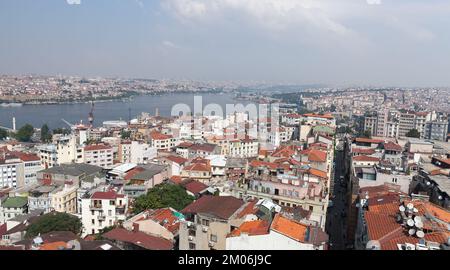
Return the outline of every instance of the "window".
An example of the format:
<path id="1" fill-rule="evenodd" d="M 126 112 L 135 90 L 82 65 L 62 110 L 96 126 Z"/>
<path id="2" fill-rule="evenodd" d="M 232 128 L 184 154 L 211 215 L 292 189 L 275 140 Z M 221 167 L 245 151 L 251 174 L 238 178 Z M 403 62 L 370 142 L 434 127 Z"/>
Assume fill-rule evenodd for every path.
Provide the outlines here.
<path id="1" fill-rule="evenodd" d="M 189 250 L 195 250 L 196 249 L 196 245 L 193 243 L 189 243 Z"/>
<path id="2" fill-rule="evenodd" d="M 191 236 L 195 237 L 196 235 L 196 231 L 194 230 L 189 230 L 189 236 Z"/>
<path id="3" fill-rule="evenodd" d="M 209 226 L 210 222 L 209 220 L 202 220 L 202 225 L 207 226 Z"/>
<path id="4" fill-rule="evenodd" d="M 112 210 L 108 210 L 108 216 L 111 216 L 112 214 Z"/>
<path id="5" fill-rule="evenodd" d="M 115 205 L 115 201 L 114 200 L 110 200 L 110 205 Z"/>
<path id="6" fill-rule="evenodd" d="M 92 225 L 95 225 L 95 219 L 92 219 L 91 221 Z"/>
<path id="7" fill-rule="evenodd" d="M 213 235 L 213 233 L 210 238 L 210 241 L 216 243 L 217 243 L 217 235 Z"/>

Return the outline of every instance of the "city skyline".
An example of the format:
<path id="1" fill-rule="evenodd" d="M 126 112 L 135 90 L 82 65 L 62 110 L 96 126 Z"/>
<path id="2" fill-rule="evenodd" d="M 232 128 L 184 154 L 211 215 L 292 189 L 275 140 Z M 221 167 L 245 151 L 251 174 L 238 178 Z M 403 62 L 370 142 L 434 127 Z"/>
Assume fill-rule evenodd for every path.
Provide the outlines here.
<path id="1" fill-rule="evenodd" d="M 53 75 L 57 74 L 87 76 L 166 79 L 187 79 L 199 81 L 263 81 L 269 83 L 348 85 L 383 85 L 409 87 L 436 86 L 450 86 L 450 80 L 444 71 L 450 68 L 448 48 L 450 44 L 450 37 L 445 28 L 450 12 L 450 3 L 440 0 L 426 1 L 388 1 L 344 0 L 338 4 L 333 1 L 306 1 L 284 0 L 273 1 L 191 0 L 134 1 L 81 1 L 79 5 L 70 5 L 65 0 L 51 1 L 47 0 L 36 3 L 25 1 L 3 1 L 0 5 L 0 31 L 7 42 L 0 44 L 0 74 L 32 74 Z"/>

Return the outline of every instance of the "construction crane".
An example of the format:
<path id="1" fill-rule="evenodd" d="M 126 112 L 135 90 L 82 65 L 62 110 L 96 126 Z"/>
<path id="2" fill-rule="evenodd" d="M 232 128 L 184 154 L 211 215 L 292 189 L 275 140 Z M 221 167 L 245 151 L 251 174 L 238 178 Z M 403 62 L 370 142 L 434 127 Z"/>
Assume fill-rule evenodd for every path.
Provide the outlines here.
<path id="1" fill-rule="evenodd" d="M 91 101 L 91 110 L 89 114 L 88 119 L 90 126 L 91 129 L 93 127 L 94 119 L 94 106 L 95 106 L 93 101 Z"/>

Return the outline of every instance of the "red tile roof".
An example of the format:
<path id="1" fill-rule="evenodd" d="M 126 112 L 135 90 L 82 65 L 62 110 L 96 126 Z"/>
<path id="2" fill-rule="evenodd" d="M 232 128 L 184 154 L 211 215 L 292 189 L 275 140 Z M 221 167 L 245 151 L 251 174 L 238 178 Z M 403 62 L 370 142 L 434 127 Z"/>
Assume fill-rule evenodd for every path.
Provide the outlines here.
<path id="1" fill-rule="evenodd" d="M 171 156 L 167 156 L 166 159 L 178 164 L 183 164 L 187 162 L 188 160 L 182 157 L 178 156 L 170 155 Z"/>
<path id="2" fill-rule="evenodd" d="M 38 155 L 25 153 L 16 151 L 11 151 L 13 152 L 9 152 L 20 159 L 25 162 L 38 161 L 40 161 L 40 157 Z"/>
<path id="3" fill-rule="evenodd" d="M 387 142 L 385 143 L 384 144 L 384 149 L 390 151 L 395 151 L 399 152 L 403 151 L 403 148 L 399 145 L 395 143 L 391 142 Z"/>
<path id="4" fill-rule="evenodd" d="M 376 139 L 362 138 L 356 138 L 355 140 L 356 142 L 365 143 L 370 143 L 377 144 L 382 143 L 385 141 Z"/>
<path id="5" fill-rule="evenodd" d="M 288 219 L 284 217 L 279 214 L 277 214 L 274 219 L 271 226 L 271 230 L 272 230 L 300 242 L 304 242 L 305 240 L 306 233 L 308 228 L 307 226 L 296 222 L 292 220 Z"/>
<path id="6" fill-rule="evenodd" d="M 288 158 L 293 156 L 294 155 L 295 155 L 297 148 L 296 146 L 282 146 L 278 148 L 270 155 L 273 157 L 283 157 Z"/>
<path id="7" fill-rule="evenodd" d="M 252 200 L 254 201 L 249 202 L 245 208 L 237 215 L 238 218 L 242 218 L 246 216 L 247 215 L 254 214 L 258 211 L 258 207 L 256 207 L 257 200 Z"/>
<path id="8" fill-rule="evenodd" d="M 136 167 L 131 170 L 124 176 L 124 180 L 128 181 L 130 180 L 136 175 L 144 171 L 145 171 L 145 169 L 141 167 Z"/>
<path id="9" fill-rule="evenodd" d="M 334 117 L 330 114 L 321 115 L 317 114 L 306 114 L 303 116 L 310 117 L 320 118 L 329 119 L 334 119 Z"/>
<path id="10" fill-rule="evenodd" d="M 327 157 L 327 153 L 319 150 L 312 150 L 309 152 L 308 159 L 311 162 L 326 162 Z"/>
<path id="11" fill-rule="evenodd" d="M 170 181 L 176 184 L 181 184 L 182 180 L 182 177 L 180 176 L 172 176 L 170 179 Z"/>
<path id="12" fill-rule="evenodd" d="M 110 240 L 124 242 L 133 244 L 149 250 L 173 250 L 173 243 L 166 239 L 149 235 L 142 232 L 134 232 L 121 228 L 116 228 L 104 234 L 103 233 L 103 237 Z"/>
<path id="13" fill-rule="evenodd" d="M 359 155 L 361 156 L 356 156 L 352 158 L 354 162 L 355 161 L 360 161 L 375 162 L 379 162 L 380 160 L 379 158 L 363 155 Z"/>
<path id="14" fill-rule="evenodd" d="M 114 191 L 110 191 L 106 192 L 95 192 L 91 197 L 91 199 L 102 200 L 114 200 L 118 198 L 124 198 L 124 195 L 122 194 L 118 194 Z"/>
<path id="15" fill-rule="evenodd" d="M 352 153 L 363 154 L 367 155 L 371 155 L 375 153 L 376 152 L 375 149 L 371 148 L 352 148 Z"/>
<path id="16" fill-rule="evenodd" d="M 198 181 L 192 180 L 181 184 L 185 189 L 193 193 L 194 194 L 198 194 L 208 188 L 208 186 Z"/>
<path id="17" fill-rule="evenodd" d="M 84 151 L 90 151 L 107 150 L 112 150 L 112 147 L 108 145 L 89 145 L 85 147 L 84 146 Z"/>
<path id="18" fill-rule="evenodd" d="M 322 171 L 312 168 L 311 168 L 307 171 L 311 174 L 321 178 L 327 179 L 328 177 L 326 172 Z"/>
<path id="19" fill-rule="evenodd" d="M 239 209 L 244 205 L 244 201 L 230 196 L 212 196 L 206 195 L 189 205 L 184 209 L 183 208 L 182 213 L 189 213 L 194 214 L 201 213 L 210 214 L 218 217 L 224 219 L 228 219 Z"/>
<path id="20" fill-rule="evenodd" d="M 172 233 L 175 234 L 178 232 L 180 224 L 179 222 L 179 218 L 175 216 L 171 209 L 167 208 L 151 210 L 147 211 L 147 215 L 148 214 L 147 218 L 142 218 L 138 220 L 134 221 L 137 222 L 145 220 L 152 220 L 158 223 L 162 226 L 164 227 Z"/>
<path id="21" fill-rule="evenodd" d="M 211 171 L 211 167 L 205 164 L 199 163 L 195 163 L 185 167 L 184 170 L 187 171 L 194 171 L 209 172 Z"/>
<path id="22" fill-rule="evenodd" d="M 150 136 L 152 140 L 167 140 L 173 138 L 171 135 L 166 135 L 156 131 L 154 131 L 150 133 Z"/>
<path id="23" fill-rule="evenodd" d="M 251 236 L 268 234 L 269 232 L 270 225 L 268 221 L 262 220 L 255 220 L 257 221 L 253 221 L 245 222 L 238 228 L 232 231 L 227 237 L 237 237 L 241 235 L 242 234 L 247 234 Z"/>

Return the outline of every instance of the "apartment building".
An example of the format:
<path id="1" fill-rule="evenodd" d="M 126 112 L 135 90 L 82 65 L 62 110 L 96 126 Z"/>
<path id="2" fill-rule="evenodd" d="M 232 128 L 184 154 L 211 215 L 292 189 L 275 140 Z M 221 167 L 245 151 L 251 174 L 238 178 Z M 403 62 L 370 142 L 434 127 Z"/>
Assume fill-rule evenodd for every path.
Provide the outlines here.
<path id="1" fill-rule="evenodd" d="M 246 138 L 244 139 L 239 139 L 233 140 L 229 142 L 229 157 L 234 158 L 249 158 L 256 157 L 258 156 L 259 148 L 259 143 L 256 139 Z"/>
<path id="2" fill-rule="evenodd" d="M 115 191 L 107 191 L 105 192 L 95 192 L 91 195 L 88 194 L 85 198 L 82 198 L 81 207 L 81 219 L 83 226 L 83 235 L 96 234 L 100 232 L 104 228 L 112 226 L 126 219 L 126 213 L 128 206 L 128 197 L 125 195 L 119 194 Z"/>
<path id="3" fill-rule="evenodd" d="M 243 221 L 237 217 L 237 213 L 241 211 L 245 206 L 245 202 L 234 197 L 202 196 L 201 198 L 189 205 L 181 211 L 185 216 L 185 221 L 180 224 L 179 233 L 179 250 L 226 250 L 226 237 L 230 232 L 241 225 Z"/>
<path id="4" fill-rule="evenodd" d="M 77 214 L 77 191 L 78 187 L 74 185 L 69 184 L 65 184 L 63 187 L 59 187 L 53 191 L 52 191 L 50 195 L 51 199 L 51 209 L 57 212 L 67 213 L 72 214 Z"/>
<path id="5" fill-rule="evenodd" d="M 152 131 L 150 135 L 151 147 L 153 147 L 157 149 L 158 150 L 170 151 L 171 149 L 172 148 L 176 146 L 178 142 L 178 140 L 171 135 L 162 134 L 162 133 L 156 131 Z"/>
<path id="6" fill-rule="evenodd" d="M 15 188 L 24 186 L 25 182 L 24 171 L 24 164 L 20 158 L 10 153 L 4 153 L 0 158 L 0 187 L 8 187 Z"/>
<path id="7" fill-rule="evenodd" d="M 83 154 L 84 158 L 82 163 L 84 163 L 101 167 L 104 169 L 108 169 L 112 168 L 113 164 L 113 150 L 112 146 L 106 145 L 88 145 L 90 146 L 85 146 L 83 149 Z"/>
<path id="8" fill-rule="evenodd" d="M 145 164 L 157 157 L 157 148 L 152 147 L 148 144 L 142 142 L 134 141 L 127 142 L 123 142 L 119 144 L 118 151 L 118 160 L 122 163 Z"/>
<path id="9" fill-rule="evenodd" d="M 9 220 L 21 215 L 26 214 L 28 211 L 28 201 L 26 197 L 22 197 L 18 196 L 16 197 L 9 197 L 0 203 L 0 224 L 4 224 L 5 223 Z"/>

